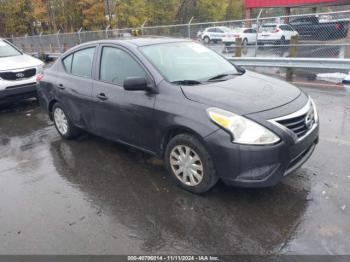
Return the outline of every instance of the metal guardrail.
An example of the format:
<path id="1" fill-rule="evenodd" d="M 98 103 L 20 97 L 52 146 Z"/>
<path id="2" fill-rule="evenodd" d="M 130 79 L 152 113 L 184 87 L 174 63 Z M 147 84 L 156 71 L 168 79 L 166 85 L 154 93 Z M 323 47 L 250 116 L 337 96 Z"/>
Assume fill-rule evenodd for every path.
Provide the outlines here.
<path id="1" fill-rule="evenodd" d="M 302 68 L 325 69 L 333 69 L 350 70 L 350 59 L 341 59 L 319 58 L 280 58 L 276 57 L 272 58 L 266 57 L 225 57 L 230 61 L 240 66 L 265 67 L 273 67 L 296 68 Z"/>

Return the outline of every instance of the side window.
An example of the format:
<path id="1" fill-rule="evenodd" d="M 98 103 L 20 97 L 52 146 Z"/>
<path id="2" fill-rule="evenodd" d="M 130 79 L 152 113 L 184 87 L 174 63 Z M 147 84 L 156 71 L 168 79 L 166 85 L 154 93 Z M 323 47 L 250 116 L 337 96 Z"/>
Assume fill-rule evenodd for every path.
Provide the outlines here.
<path id="1" fill-rule="evenodd" d="M 90 78 L 91 76 L 92 66 L 95 47 L 91 48 L 89 48 L 78 51 L 74 53 L 73 58 L 71 70 L 71 72 L 73 75 L 85 77 Z"/>
<path id="2" fill-rule="evenodd" d="M 143 77 L 147 78 L 146 74 L 139 64 L 129 54 L 122 50 L 114 47 L 103 47 L 100 68 L 100 80 L 122 86 L 124 81 L 128 77 Z"/>
<path id="3" fill-rule="evenodd" d="M 212 28 L 208 29 L 208 32 L 216 32 L 216 29 L 215 28 Z"/>
<path id="4" fill-rule="evenodd" d="M 251 33 L 257 34 L 255 33 L 257 33 L 255 29 L 251 29 Z"/>
<path id="5" fill-rule="evenodd" d="M 282 26 L 281 24 L 280 29 L 284 31 L 288 31 L 288 30 L 287 26 L 283 25 Z"/>
<path id="6" fill-rule="evenodd" d="M 215 30 L 219 33 L 224 33 L 224 31 L 220 29 L 217 29 Z"/>
<path id="7" fill-rule="evenodd" d="M 64 57 L 63 63 L 64 67 L 66 71 L 66 72 L 71 73 L 72 60 L 73 54 L 70 55 L 65 58 Z"/>

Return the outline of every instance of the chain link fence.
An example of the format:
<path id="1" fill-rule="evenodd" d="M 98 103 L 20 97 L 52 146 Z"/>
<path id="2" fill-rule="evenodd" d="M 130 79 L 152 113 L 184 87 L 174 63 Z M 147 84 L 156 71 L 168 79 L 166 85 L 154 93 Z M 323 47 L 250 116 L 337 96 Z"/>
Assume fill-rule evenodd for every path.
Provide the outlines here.
<path id="1" fill-rule="evenodd" d="M 128 38 L 134 35 L 175 37 L 180 38 L 189 38 L 200 41 L 214 50 L 227 55 L 249 57 L 298 57 L 350 58 L 350 33 L 349 28 L 350 10 L 345 11 L 272 17 L 258 17 L 254 19 L 244 20 L 223 21 L 202 23 L 192 23 L 192 18 L 188 24 L 182 24 L 159 26 L 141 26 L 137 28 L 110 29 L 95 31 L 82 31 L 67 33 L 56 32 L 56 34 L 16 37 L 8 39 L 18 47 L 28 53 L 60 53 L 78 44 L 90 41 L 104 39 L 119 39 Z"/>

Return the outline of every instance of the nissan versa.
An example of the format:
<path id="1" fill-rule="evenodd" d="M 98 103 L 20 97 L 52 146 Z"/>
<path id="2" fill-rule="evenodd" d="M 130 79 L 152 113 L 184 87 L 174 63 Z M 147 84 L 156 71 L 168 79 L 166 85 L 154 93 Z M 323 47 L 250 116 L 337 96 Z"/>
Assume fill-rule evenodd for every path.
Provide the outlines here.
<path id="1" fill-rule="evenodd" d="M 48 112 L 62 138 L 71 139 L 77 137 L 82 130 L 134 147 L 163 158 L 171 177 L 182 187 L 191 192 L 202 193 L 214 186 L 219 179 L 230 185 L 249 187 L 263 187 L 275 185 L 284 177 L 303 164 L 311 155 L 318 141 L 319 124 L 315 105 L 312 99 L 302 91 L 291 84 L 237 67 L 218 54 L 200 44 L 188 40 L 164 38 L 136 38 L 127 40 L 109 40 L 86 43 L 73 48 L 62 55 L 51 68 L 45 71 L 38 88 L 39 97 L 42 107 Z"/>

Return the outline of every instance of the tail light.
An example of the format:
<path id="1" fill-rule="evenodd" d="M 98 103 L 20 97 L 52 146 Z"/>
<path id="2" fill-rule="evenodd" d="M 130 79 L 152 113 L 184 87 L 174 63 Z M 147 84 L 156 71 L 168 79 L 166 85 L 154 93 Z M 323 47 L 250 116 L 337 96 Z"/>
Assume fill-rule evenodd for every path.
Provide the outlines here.
<path id="1" fill-rule="evenodd" d="M 336 28 L 337 30 L 341 29 L 341 24 L 340 23 L 336 23 Z"/>
<path id="2" fill-rule="evenodd" d="M 271 32 L 274 33 L 278 33 L 280 30 L 277 28 L 276 28 Z"/>
<path id="3" fill-rule="evenodd" d="M 42 73 L 40 73 L 36 75 L 36 81 L 38 82 L 42 80 L 43 80 L 44 76 Z"/>

